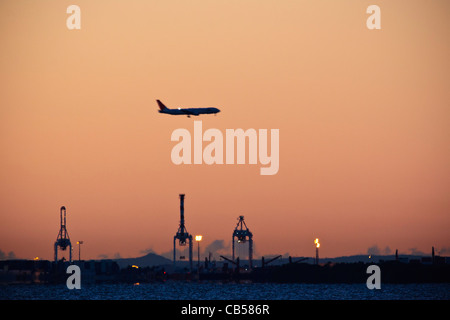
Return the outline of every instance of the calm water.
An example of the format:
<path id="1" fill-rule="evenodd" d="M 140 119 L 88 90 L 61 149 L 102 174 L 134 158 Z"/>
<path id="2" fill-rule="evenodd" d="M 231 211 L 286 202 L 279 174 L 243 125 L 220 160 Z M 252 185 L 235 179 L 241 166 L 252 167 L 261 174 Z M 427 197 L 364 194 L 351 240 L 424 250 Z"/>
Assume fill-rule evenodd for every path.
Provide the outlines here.
<path id="1" fill-rule="evenodd" d="M 361 300 L 372 299 L 395 300 L 427 299 L 435 300 L 439 299 L 450 300 L 450 284 L 384 284 L 380 290 L 368 290 L 365 284 L 289 284 L 261 283 L 247 284 L 225 283 L 201 283 L 169 282 L 136 285 L 130 284 L 83 284 L 80 290 L 70 290 L 64 285 L 0 285 L 0 300 L 9 299 L 40 299 L 53 300 L 80 299 L 84 300 L 99 299 L 128 300 L 182 300 L 186 299 L 193 300 L 281 300 L 318 300 L 322 299 L 337 300 Z"/>

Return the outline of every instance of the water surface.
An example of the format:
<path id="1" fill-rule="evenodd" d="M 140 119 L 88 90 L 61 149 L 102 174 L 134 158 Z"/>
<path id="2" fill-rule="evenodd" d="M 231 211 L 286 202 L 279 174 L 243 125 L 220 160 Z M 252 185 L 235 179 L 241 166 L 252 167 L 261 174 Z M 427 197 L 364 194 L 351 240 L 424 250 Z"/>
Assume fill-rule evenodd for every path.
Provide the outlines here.
<path id="1" fill-rule="evenodd" d="M 83 284 L 80 290 L 70 290 L 63 284 L 58 285 L 38 284 L 4 285 L 0 286 L 0 299 L 21 299 L 32 300 L 36 299 L 55 300 L 148 300 L 324 300 L 370 300 L 374 299 L 391 300 L 450 300 L 450 284 L 384 284 L 380 290 L 368 290 L 365 284 L 293 284 L 259 283 L 242 284 L 236 283 L 204 283 L 167 281 L 163 283 L 149 283 L 136 285 L 130 284 Z"/>

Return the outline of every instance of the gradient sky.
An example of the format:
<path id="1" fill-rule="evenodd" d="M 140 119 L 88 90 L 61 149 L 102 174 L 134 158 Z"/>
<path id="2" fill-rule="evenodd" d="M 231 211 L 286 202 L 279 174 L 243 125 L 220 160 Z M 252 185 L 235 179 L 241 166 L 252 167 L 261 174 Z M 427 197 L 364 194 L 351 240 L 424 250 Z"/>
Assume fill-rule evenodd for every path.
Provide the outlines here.
<path id="1" fill-rule="evenodd" d="M 67 206 L 68 231 L 72 241 L 83 240 L 83 259 L 118 256 L 133 257 L 150 250 L 161 253 L 170 251 L 179 221 L 179 193 L 186 193 L 185 208 L 187 231 L 203 235 L 202 248 L 220 239 L 228 247 L 239 215 L 243 215 L 254 236 L 256 256 L 288 253 L 294 256 L 314 256 L 314 237 L 321 240 L 321 258 L 364 253 L 375 245 L 383 252 L 430 252 L 433 245 L 439 253 L 450 253 L 450 1 L 362 1 L 304 1 L 246 0 L 224 1 L 32 1 L 2 0 L 0 10 L 0 250 L 25 258 L 53 259 L 53 245 L 59 230 L 59 208 Z M 193 120 L 203 120 L 203 129 L 280 129 L 280 170 L 275 176 L 260 176 L 259 165 L 174 165 L 169 157 L 175 142 L 170 141 L 171 133 L 179 127 L 193 131 Z M 177 117 L 157 113 L 156 98 L 171 106 L 217 106 L 223 111 L 217 116 Z M 366 8 L 372 3 L 381 6 L 381 30 L 366 29 Z M 81 30 L 66 29 L 67 7 L 72 3 L 81 7 Z"/>

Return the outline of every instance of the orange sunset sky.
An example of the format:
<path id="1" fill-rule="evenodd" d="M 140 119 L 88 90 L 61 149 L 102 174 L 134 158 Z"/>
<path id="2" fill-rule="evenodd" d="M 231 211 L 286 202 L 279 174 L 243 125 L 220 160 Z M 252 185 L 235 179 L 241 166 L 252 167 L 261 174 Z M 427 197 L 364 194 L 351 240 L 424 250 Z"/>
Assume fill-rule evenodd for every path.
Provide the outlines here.
<path id="1" fill-rule="evenodd" d="M 231 255 L 231 236 L 240 214 L 254 235 L 255 256 L 277 254 L 312 257 L 315 253 L 314 238 L 319 237 L 321 258 L 366 253 L 371 246 L 381 253 L 431 253 L 432 245 L 442 255 L 450 255 L 450 1 L 427 1 L 335 0 L 132 1 L 44 1 L 2 0 L 0 6 L 0 247 L 3 257 L 11 252 L 18 258 L 53 259 L 53 245 L 59 230 L 59 209 L 63 204 L 67 209 L 67 227 L 73 244 L 83 239 L 82 258 L 135 257 L 150 251 L 160 254 L 170 252 L 179 221 L 179 193 L 186 193 L 185 210 L 187 231 L 203 235 L 202 249 L 223 239 L 221 253 Z M 171 133 L 179 127 L 193 132 L 194 120 L 202 120 L 204 129 L 280 129 L 280 170 L 275 176 L 260 176 L 260 165 L 173 165 Z M 222 113 L 191 118 L 158 114 L 155 99 L 160 99 L 169 107 L 216 106 Z M 76 3 L 81 9 L 81 30 L 68 30 L 66 7 Z M 381 9 L 381 30 L 368 30 L 366 7 L 376 3 Z"/>

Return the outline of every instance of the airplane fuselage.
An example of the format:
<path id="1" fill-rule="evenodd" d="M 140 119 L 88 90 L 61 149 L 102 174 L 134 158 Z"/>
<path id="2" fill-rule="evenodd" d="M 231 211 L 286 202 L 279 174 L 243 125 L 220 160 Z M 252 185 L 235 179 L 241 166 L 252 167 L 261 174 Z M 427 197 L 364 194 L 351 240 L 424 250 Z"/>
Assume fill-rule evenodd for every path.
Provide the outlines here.
<path id="1" fill-rule="evenodd" d="M 211 107 L 207 108 L 185 108 L 171 109 L 167 108 L 163 110 L 159 110 L 158 109 L 159 113 L 163 113 L 173 115 L 186 115 L 191 116 L 189 115 L 197 116 L 201 114 L 215 114 L 221 111 L 217 108 Z"/>
<path id="2" fill-rule="evenodd" d="M 181 108 L 171 109 L 166 107 L 160 100 L 156 100 L 159 107 L 160 108 L 159 113 L 163 113 L 173 115 L 185 115 L 189 117 L 192 115 L 197 116 L 201 114 L 215 114 L 221 111 L 220 110 L 220 109 L 214 107 L 200 108 Z"/>

